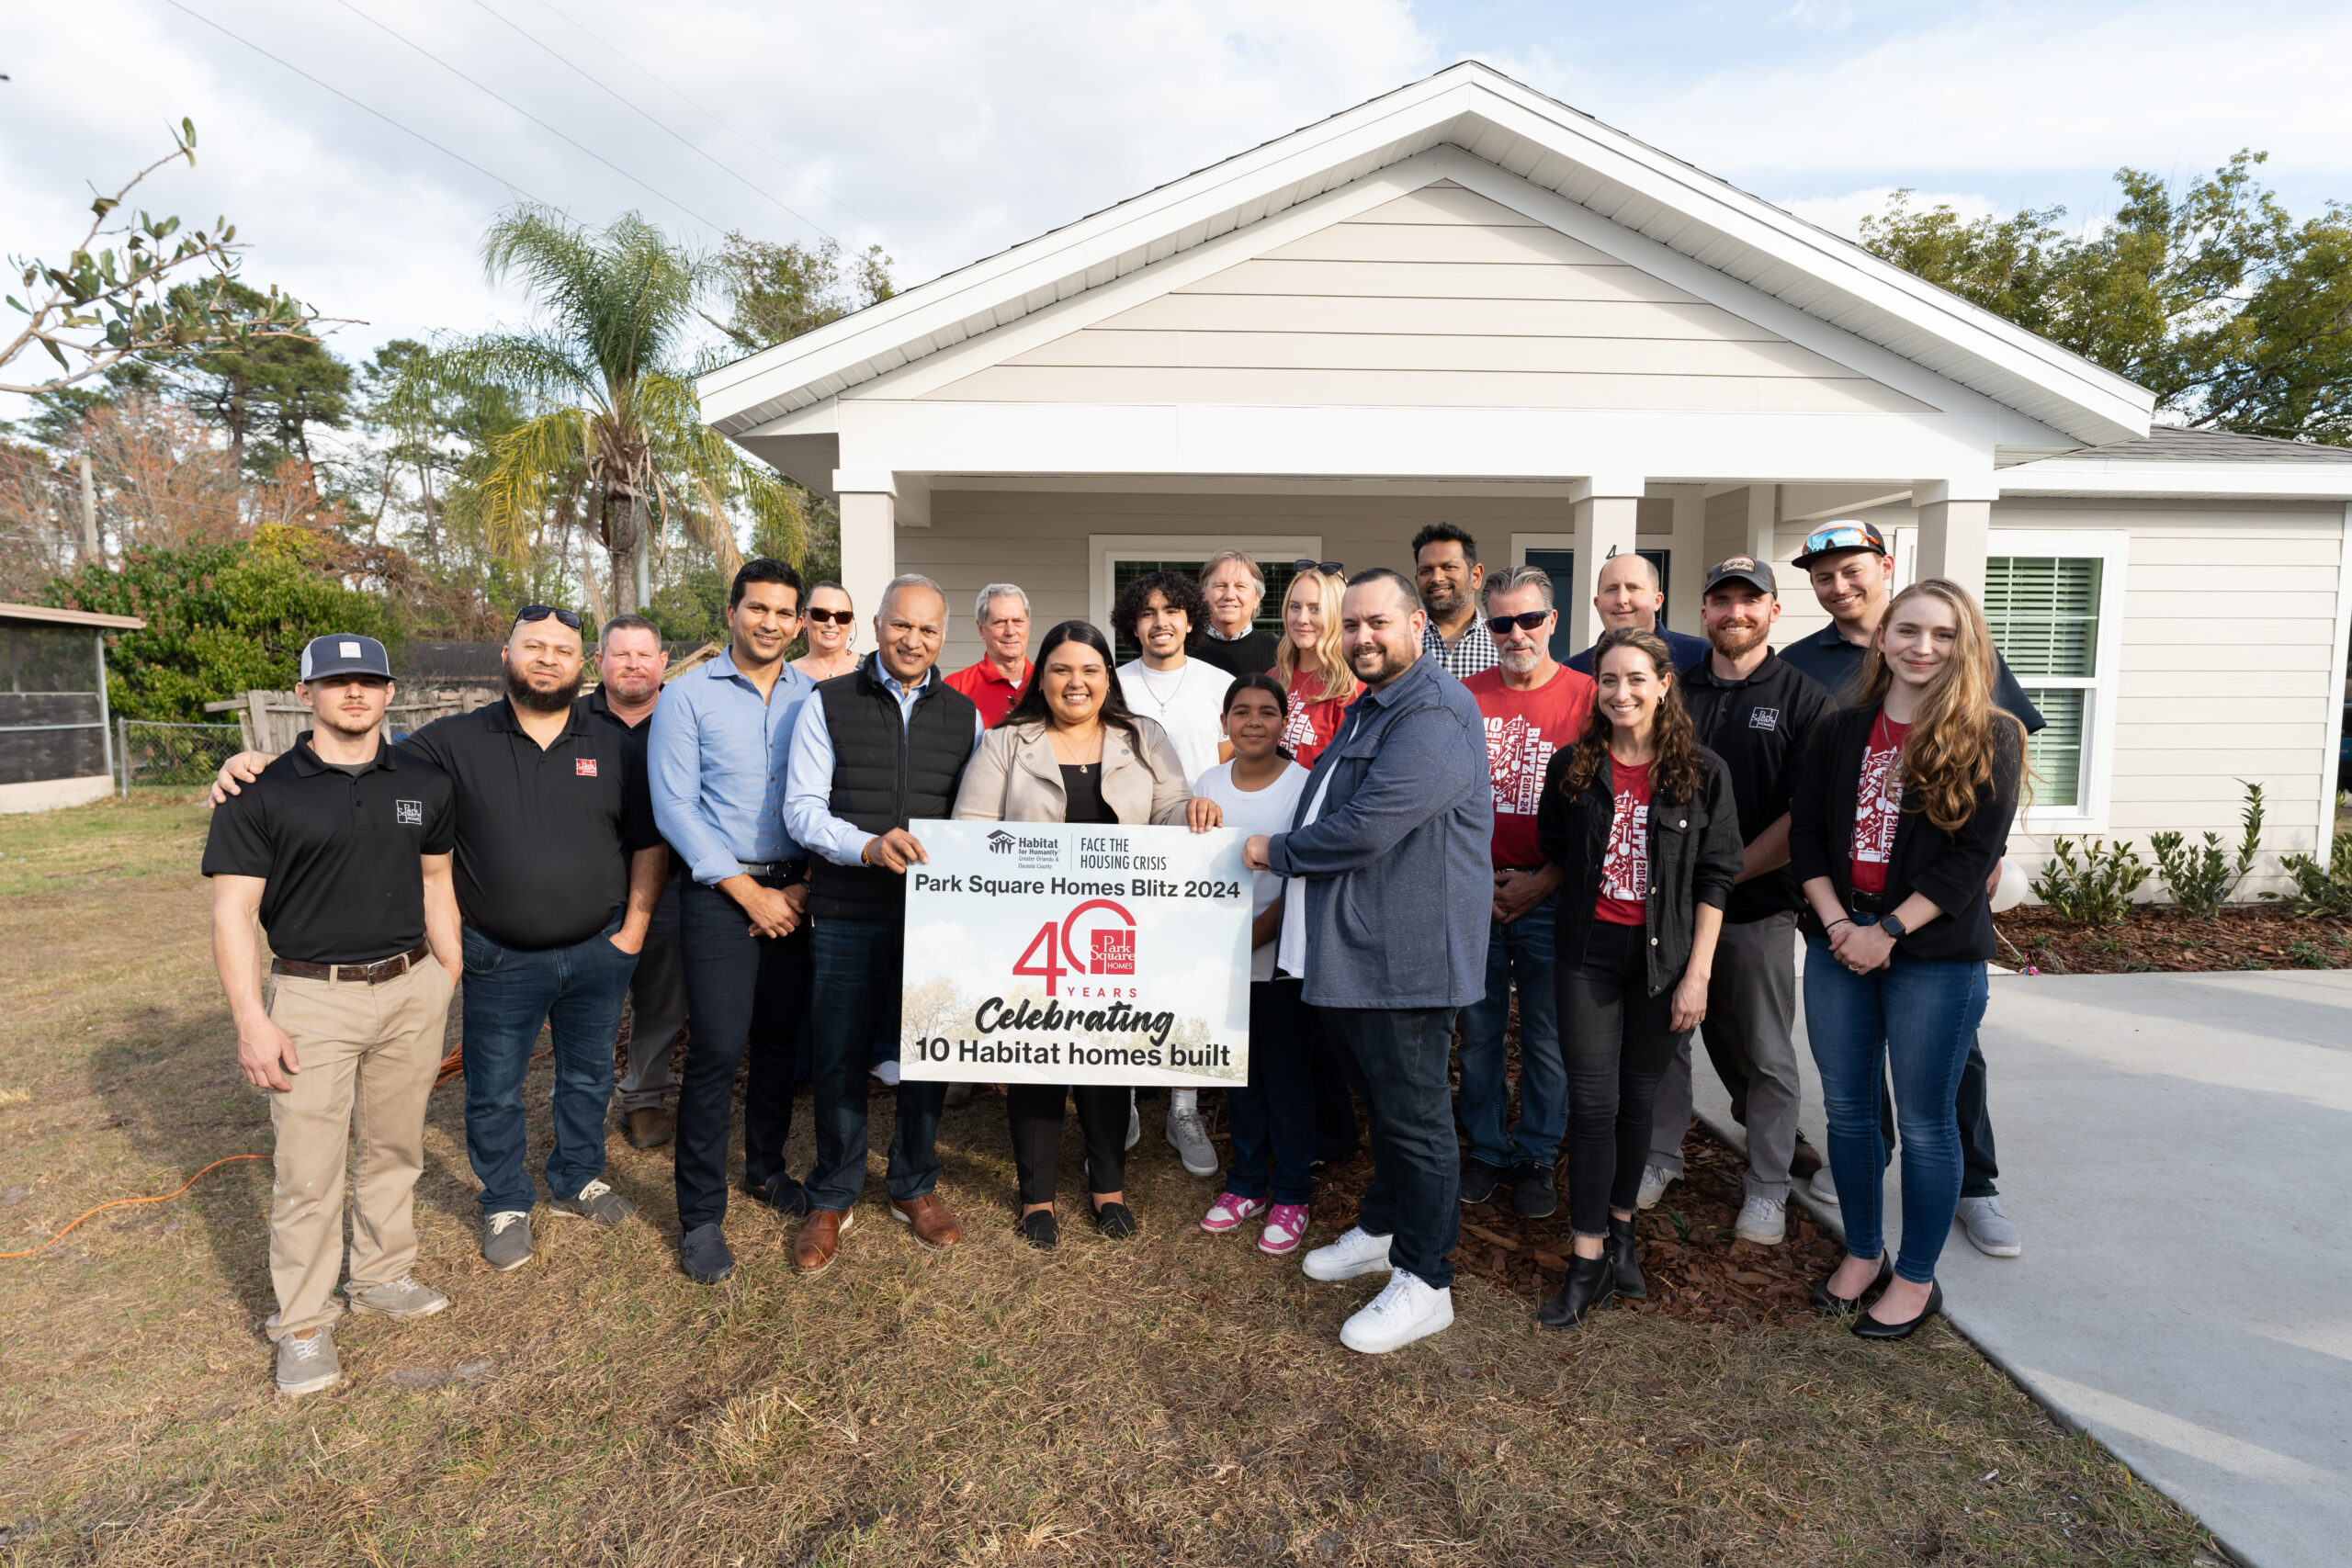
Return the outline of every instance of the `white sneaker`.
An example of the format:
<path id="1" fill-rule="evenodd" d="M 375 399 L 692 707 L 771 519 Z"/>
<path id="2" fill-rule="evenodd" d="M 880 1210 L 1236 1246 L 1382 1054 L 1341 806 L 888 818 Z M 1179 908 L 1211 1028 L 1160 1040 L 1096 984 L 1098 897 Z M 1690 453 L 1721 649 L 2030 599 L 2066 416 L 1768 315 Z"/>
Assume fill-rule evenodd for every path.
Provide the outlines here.
<path id="1" fill-rule="evenodd" d="M 1736 1239 L 1763 1246 L 1778 1246 L 1785 1239 L 1785 1201 L 1748 1194 L 1735 1224 L 1734 1232 Z"/>
<path id="2" fill-rule="evenodd" d="M 1645 1211 L 1654 1208 L 1662 1199 L 1668 1186 L 1680 1179 L 1680 1172 L 1668 1170 L 1655 1164 L 1645 1164 L 1637 1195 L 1637 1209 Z"/>
<path id="3" fill-rule="evenodd" d="M 1809 1180 L 1808 1191 L 1815 1201 L 1830 1207 L 1839 1207 L 1839 1200 L 1830 1167 L 1825 1164 Z"/>
<path id="4" fill-rule="evenodd" d="M 1343 1346 L 1364 1354 L 1382 1354 L 1447 1328 L 1454 1321 L 1450 1289 L 1432 1288 L 1411 1272 L 1396 1268 L 1386 1288 L 1344 1324 L 1340 1337 Z"/>
<path id="5" fill-rule="evenodd" d="M 1351 1227 L 1331 1244 L 1309 1252 L 1302 1264 L 1303 1272 L 1310 1279 L 1326 1281 L 1338 1281 L 1391 1268 L 1389 1258 L 1392 1236 L 1369 1235 L 1360 1227 Z"/>
<path id="6" fill-rule="evenodd" d="M 2014 1258 L 2021 1255 L 2023 1242 L 2016 1225 L 2001 1209 L 1997 1197 L 1961 1198 L 1956 1214 L 1972 1244 L 1987 1256 L 1997 1258 Z"/>
<path id="7" fill-rule="evenodd" d="M 896 1058 L 886 1058 L 871 1067 L 871 1075 L 885 1085 L 893 1088 L 899 1086 L 901 1080 L 901 1063 Z"/>

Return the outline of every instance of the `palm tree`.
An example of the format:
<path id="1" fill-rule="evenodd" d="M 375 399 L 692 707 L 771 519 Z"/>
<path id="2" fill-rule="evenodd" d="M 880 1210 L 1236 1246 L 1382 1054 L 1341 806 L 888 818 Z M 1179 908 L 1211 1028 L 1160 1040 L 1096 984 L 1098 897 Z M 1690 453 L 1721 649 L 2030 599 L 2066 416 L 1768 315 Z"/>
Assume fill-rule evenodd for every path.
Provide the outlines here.
<path id="1" fill-rule="evenodd" d="M 764 467 L 748 462 L 701 421 L 688 356 L 700 299 L 718 279 L 709 259 L 670 244 L 659 229 L 633 211 L 594 231 L 547 209 L 524 205 L 500 215 L 484 237 L 483 260 L 491 282 L 519 278 L 533 298 L 537 319 L 526 330 L 492 333 L 447 344 L 414 362 L 403 380 L 420 408 L 436 395 L 510 393 L 529 414 L 475 455 L 449 504 L 453 521 L 470 521 L 493 555 L 527 561 L 550 520 L 591 522 L 610 564 L 613 605 L 619 614 L 637 610 L 635 554 L 670 521 L 714 556 L 724 578 L 740 565 L 729 506 L 747 509 L 757 531 L 801 548 L 807 518 L 800 495 Z"/>

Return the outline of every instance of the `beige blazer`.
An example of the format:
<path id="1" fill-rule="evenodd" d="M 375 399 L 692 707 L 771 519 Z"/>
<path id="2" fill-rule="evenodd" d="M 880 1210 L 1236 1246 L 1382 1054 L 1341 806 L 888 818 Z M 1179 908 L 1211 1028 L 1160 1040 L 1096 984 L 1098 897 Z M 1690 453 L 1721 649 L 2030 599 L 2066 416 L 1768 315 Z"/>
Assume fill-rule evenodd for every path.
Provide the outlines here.
<path id="1" fill-rule="evenodd" d="M 1065 820 L 1067 801 L 1059 769 L 1043 723 L 991 728 L 967 766 L 953 812 L 956 819 L 1058 822 Z M 1134 719 L 1139 740 L 1133 744 L 1116 727 L 1104 727 L 1101 790 L 1105 803 L 1123 825 L 1183 825 L 1191 795 L 1177 753 L 1157 721 L 1138 716 Z"/>

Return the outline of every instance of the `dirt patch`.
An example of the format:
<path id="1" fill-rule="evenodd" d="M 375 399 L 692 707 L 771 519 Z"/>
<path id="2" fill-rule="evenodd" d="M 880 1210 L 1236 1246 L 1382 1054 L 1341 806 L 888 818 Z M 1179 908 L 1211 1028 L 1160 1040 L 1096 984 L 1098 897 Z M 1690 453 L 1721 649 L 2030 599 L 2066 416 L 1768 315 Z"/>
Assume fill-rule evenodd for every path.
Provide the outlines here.
<path id="1" fill-rule="evenodd" d="M 2301 968 L 2321 969 L 2352 967 L 2352 928 L 2333 919 L 2292 917 L 2276 907 L 2256 905 L 2226 908 L 2216 918 L 2195 918 L 2169 906 L 2136 905 L 2124 923 L 2097 928 L 2064 921 L 2044 908 L 2022 906 L 1996 918 L 1994 925 L 2004 942 L 2003 961 L 2053 974 L 2183 973 Z"/>

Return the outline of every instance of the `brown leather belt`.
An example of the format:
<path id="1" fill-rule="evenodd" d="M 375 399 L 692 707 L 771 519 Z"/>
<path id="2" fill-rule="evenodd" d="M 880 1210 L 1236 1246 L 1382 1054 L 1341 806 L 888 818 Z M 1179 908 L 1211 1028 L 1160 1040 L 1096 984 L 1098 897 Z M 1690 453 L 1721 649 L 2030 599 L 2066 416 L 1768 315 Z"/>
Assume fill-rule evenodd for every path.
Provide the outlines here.
<path id="1" fill-rule="evenodd" d="M 274 975 L 348 983 L 380 984 L 401 976 L 430 955 L 430 943 L 421 943 L 410 951 L 373 964 L 355 965 L 331 965 L 274 957 L 270 969 Z"/>

